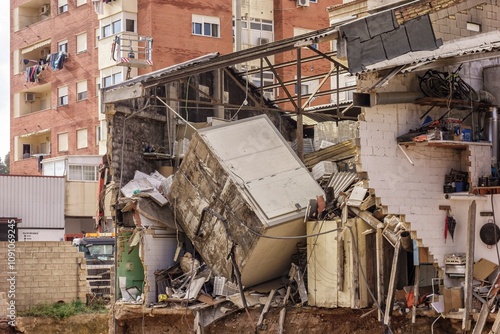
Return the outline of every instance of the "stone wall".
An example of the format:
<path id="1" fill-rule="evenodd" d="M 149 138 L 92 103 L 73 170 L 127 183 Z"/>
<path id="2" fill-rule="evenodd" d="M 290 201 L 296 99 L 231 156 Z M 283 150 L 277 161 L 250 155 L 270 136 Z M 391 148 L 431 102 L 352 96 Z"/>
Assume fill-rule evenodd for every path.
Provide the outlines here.
<path id="1" fill-rule="evenodd" d="M 83 254 L 69 242 L 15 242 L 15 259 L 12 263 L 8 258 L 8 242 L 0 242 L 0 292 L 6 292 L 9 303 L 12 299 L 15 301 L 16 311 L 23 311 L 36 304 L 43 303 L 54 303 L 59 301 L 70 302 L 76 299 L 85 300 L 88 291 L 86 279 L 86 262 Z M 8 292 L 14 292 L 15 298 L 10 297 Z M 10 277 L 15 277 L 15 285 L 13 280 L 9 281 Z"/>

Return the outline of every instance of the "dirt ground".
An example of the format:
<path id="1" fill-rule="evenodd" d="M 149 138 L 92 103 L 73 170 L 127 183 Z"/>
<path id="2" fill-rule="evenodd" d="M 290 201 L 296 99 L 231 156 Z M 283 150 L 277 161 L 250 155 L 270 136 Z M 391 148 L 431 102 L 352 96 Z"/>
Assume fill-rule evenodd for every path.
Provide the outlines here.
<path id="1" fill-rule="evenodd" d="M 367 334 L 380 333 L 411 334 L 431 333 L 431 325 L 437 319 L 433 317 L 417 317 L 416 324 L 412 325 L 410 316 L 394 315 L 391 322 L 390 331 L 377 320 L 377 314 L 368 310 L 334 309 L 326 309 L 307 307 L 297 308 L 289 307 L 286 311 L 283 333 L 298 334 Z M 65 320 L 26 317 L 18 319 L 18 332 L 10 332 L 7 328 L 0 326 L 0 334 L 22 333 L 29 334 L 64 334 L 68 333 L 89 334 L 108 334 L 108 316 L 104 314 L 97 314 L 87 315 L 83 314 L 71 317 Z M 203 334 L 244 334 L 248 333 L 273 334 L 278 333 L 280 309 L 272 308 L 265 317 L 261 328 L 256 331 L 254 327 L 258 320 L 261 312 L 260 307 L 247 312 L 239 311 L 224 318 L 204 329 Z M 193 333 L 192 322 L 180 316 L 171 317 L 151 317 L 147 316 L 143 319 L 134 319 L 128 323 L 124 332 L 128 334 L 182 334 Z M 434 334 L 457 334 L 464 333 L 461 329 L 461 321 L 440 318 L 434 325 Z M 483 332 L 487 333 L 492 324 L 488 323 Z"/>
<path id="2" fill-rule="evenodd" d="M 411 325 L 411 317 L 401 316 L 393 316 L 390 329 L 383 326 L 377 319 L 376 311 L 368 314 L 368 310 L 306 308 L 287 308 L 283 333 L 296 334 L 361 334 L 388 333 L 403 334 L 409 333 L 414 334 L 424 334 L 431 333 L 431 326 L 437 317 L 417 317 L 415 325 Z M 280 309 L 271 309 L 265 317 L 262 328 L 256 331 L 254 327 L 260 317 L 260 309 L 252 309 L 249 316 L 243 311 L 234 313 L 204 329 L 203 334 L 278 334 L 279 314 Z M 189 320 L 177 317 L 176 319 L 157 318 L 153 319 L 138 320 L 128 323 L 124 333 L 131 334 L 140 334 L 144 333 L 153 334 L 193 334 L 193 323 Z M 462 321 L 439 318 L 434 325 L 433 334 L 460 334 L 465 332 L 461 330 Z M 487 324 L 482 332 L 487 334 L 492 324 Z"/>

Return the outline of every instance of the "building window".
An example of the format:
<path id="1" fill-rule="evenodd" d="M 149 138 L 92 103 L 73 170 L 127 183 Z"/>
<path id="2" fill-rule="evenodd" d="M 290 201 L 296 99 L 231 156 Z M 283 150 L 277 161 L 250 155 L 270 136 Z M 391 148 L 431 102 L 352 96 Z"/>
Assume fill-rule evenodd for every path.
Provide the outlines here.
<path id="1" fill-rule="evenodd" d="M 62 134 L 58 134 L 58 150 L 59 152 L 63 152 L 68 151 L 68 133 L 60 133 Z"/>
<path id="2" fill-rule="evenodd" d="M 83 5 L 87 3 L 87 0 L 76 0 L 76 5 L 77 7 Z"/>
<path id="3" fill-rule="evenodd" d="M 58 14 L 61 14 L 67 12 L 68 10 L 67 0 L 58 0 Z"/>
<path id="4" fill-rule="evenodd" d="M 69 181 L 97 181 L 97 178 L 98 166 L 94 166 L 74 165 L 69 165 L 69 172 L 68 177 Z"/>
<path id="5" fill-rule="evenodd" d="M 68 50 L 68 44 L 67 40 L 59 42 L 58 43 L 58 51 L 61 52 L 66 52 L 67 54 Z"/>
<path id="6" fill-rule="evenodd" d="M 309 94 L 309 85 L 307 84 L 303 84 L 302 82 L 301 87 L 301 95 L 305 95 Z M 297 84 L 295 84 L 295 94 L 298 94 Z"/>
<path id="7" fill-rule="evenodd" d="M 214 17 L 198 15 L 192 14 L 192 34 L 195 35 L 205 36 L 212 37 L 220 37 L 220 33 L 219 29 L 220 25 L 220 20 L 218 17 Z"/>
<path id="8" fill-rule="evenodd" d="M 68 105 L 68 86 L 66 86 L 58 88 L 58 104 L 59 106 L 63 106 Z"/>
<path id="9" fill-rule="evenodd" d="M 29 144 L 23 144 L 23 159 L 26 159 L 31 157 L 31 145 Z"/>
<path id="10" fill-rule="evenodd" d="M 87 136 L 88 132 L 87 129 L 80 129 L 76 131 L 77 135 L 77 149 L 87 148 L 88 147 L 88 143 Z"/>
<path id="11" fill-rule="evenodd" d="M 272 32 L 273 30 L 273 22 L 272 20 L 268 20 L 252 18 L 250 24 L 250 30 L 267 31 Z"/>
<path id="12" fill-rule="evenodd" d="M 318 3 L 318 0 L 309 0 L 310 3 Z"/>
<path id="13" fill-rule="evenodd" d="M 108 37 L 114 34 L 120 33 L 121 31 L 121 20 L 116 20 L 118 21 L 115 21 L 110 24 L 104 25 L 102 28 L 102 38 Z"/>
<path id="14" fill-rule="evenodd" d="M 87 99 L 87 81 L 80 81 L 82 82 L 77 82 L 76 86 L 77 90 L 77 100 L 79 101 Z"/>
<path id="15" fill-rule="evenodd" d="M 77 53 L 85 52 L 87 49 L 87 34 L 85 33 L 83 33 L 76 36 Z"/>
<path id="16" fill-rule="evenodd" d="M 120 73 L 116 73 L 109 76 L 104 77 L 103 79 L 102 86 L 103 88 L 111 86 L 119 83 L 122 81 L 121 76 L 121 71 Z"/>
<path id="17" fill-rule="evenodd" d="M 126 22 L 125 26 L 125 30 L 128 32 L 135 32 L 135 20 L 130 19 L 126 19 L 125 22 Z"/>

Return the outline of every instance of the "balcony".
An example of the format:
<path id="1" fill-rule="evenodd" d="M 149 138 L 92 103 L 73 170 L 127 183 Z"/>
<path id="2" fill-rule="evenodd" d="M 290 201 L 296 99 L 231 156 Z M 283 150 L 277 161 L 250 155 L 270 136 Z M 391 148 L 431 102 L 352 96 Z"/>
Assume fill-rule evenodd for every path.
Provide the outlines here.
<path id="1" fill-rule="evenodd" d="M 46 84 L 36 87 L 34 87 L 29 90 L 24 91 L 14 94 L 14 116 L 15 118 L 31 114 L 40 111 L 46 110 L 51 108 L 51 95 L 50 84 Z"/>
<path id="2" fill-rule="evenodd" d="M 35 23 L 49 19 L 51 14 L 50 0 L 31 0 L 18 7 L 14 9 L 13 22 L 14 20 L 14 31 L 18 31 Z"/>
<path id="3" fill-rule="evenodd" d="M 28 159 L 34 157 L 46 156 L 50 155 L 51 151 L 51 129 L 41 129 L 43 130 L 30 132 L 19 136 L 14 136 L 14 161 L 19 161 L 24 159 Z"/>

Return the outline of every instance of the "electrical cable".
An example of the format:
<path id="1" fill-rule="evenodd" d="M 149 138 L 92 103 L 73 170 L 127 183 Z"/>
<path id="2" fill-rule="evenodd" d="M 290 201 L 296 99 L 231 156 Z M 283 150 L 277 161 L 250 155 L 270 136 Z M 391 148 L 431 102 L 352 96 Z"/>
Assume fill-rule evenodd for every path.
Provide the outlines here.
<path id="1" fill-rule="evenodd" d="M 236 112 L 230 119 L 229 121 L 233 121 L 236 117 L 240 111 L 243 106 L 248 104 L 248 99 L 247 101 L 248 95 L 249 82 L 248 71 L 248 65 L 246 69 L 245 84 L 245 98 L 240 106 Z"/>

